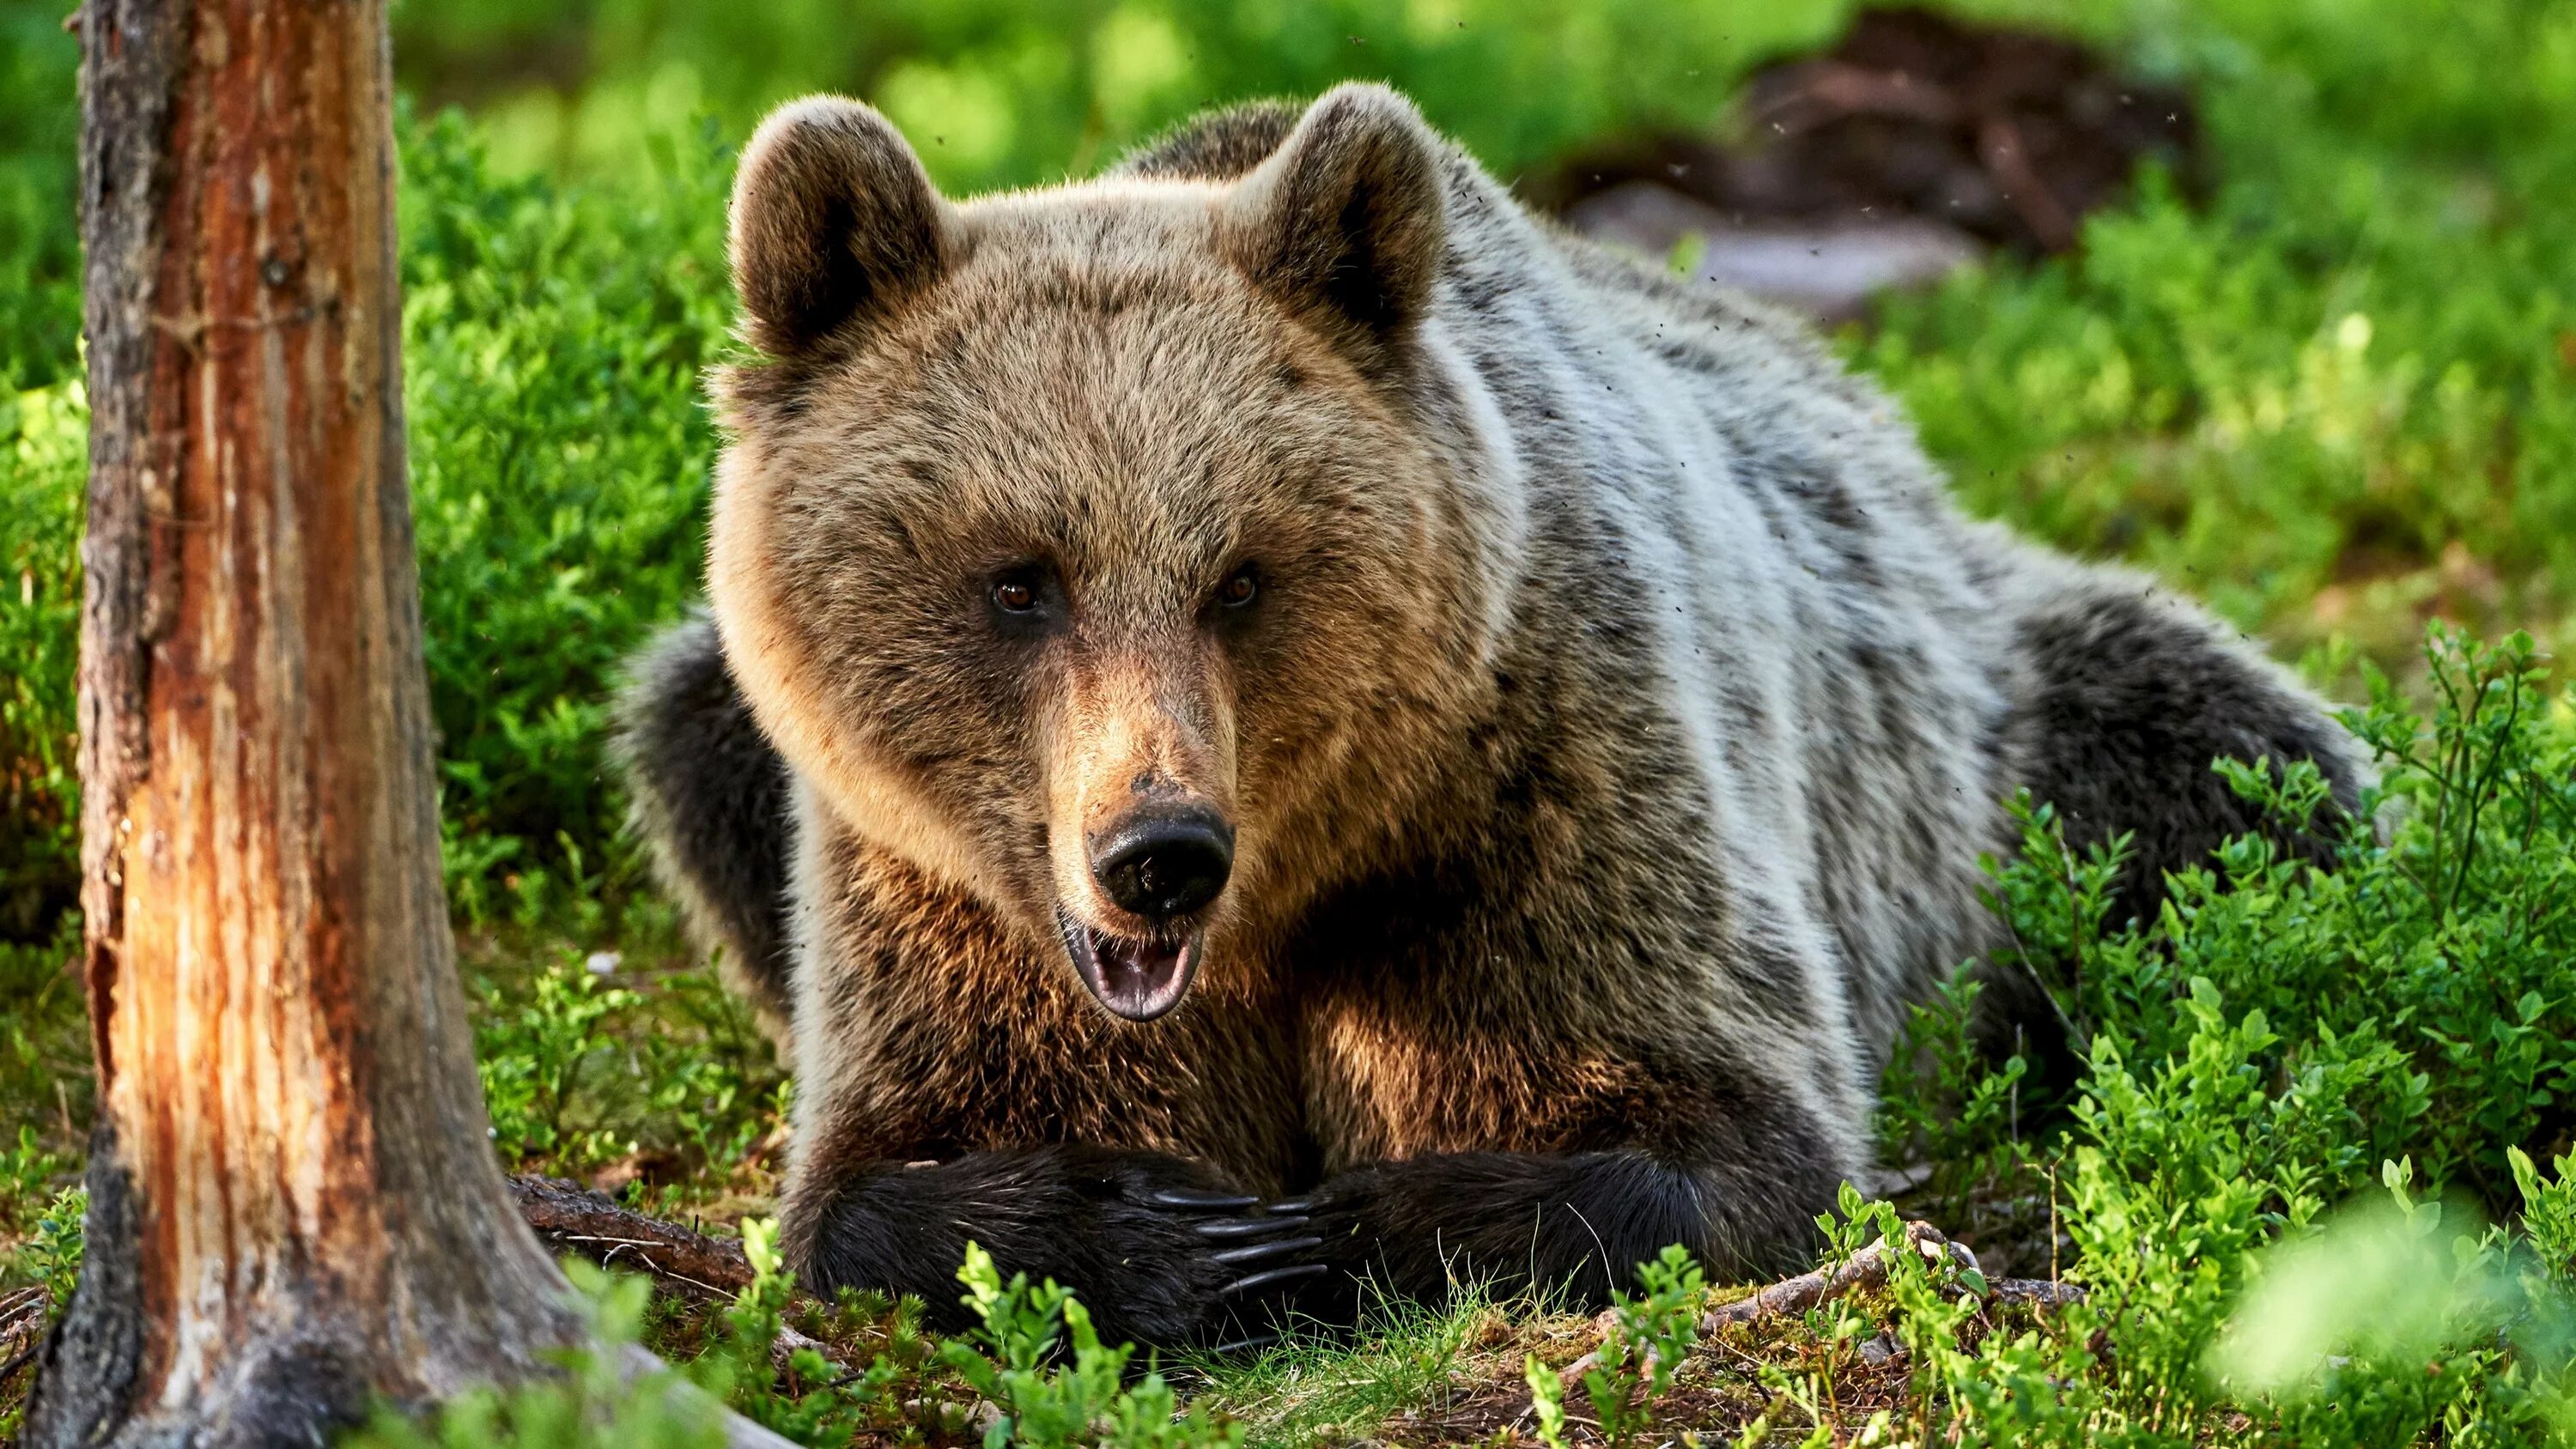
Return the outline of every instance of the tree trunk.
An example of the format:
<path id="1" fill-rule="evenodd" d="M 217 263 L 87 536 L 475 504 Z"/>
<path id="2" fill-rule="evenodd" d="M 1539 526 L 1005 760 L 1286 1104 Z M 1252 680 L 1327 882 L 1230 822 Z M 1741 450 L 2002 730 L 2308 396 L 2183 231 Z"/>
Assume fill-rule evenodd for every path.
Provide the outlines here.
<path id="1" fill-rule="evenodd" d="M 377 1395 L 414 1404 L 541 1369 L 537 1354 L 578 1332 L 562 1278 L 514 1211 L 489 1145 L 441 887 L 429 723 L 401 426 L 387 42 L 383 0 L 90 0 L 83 12 L 81 171 L 92 430 L 80 695 L 87 978 L 100 1087 L 84 1276 L 48 1352 L 26 1430 L 32 1445 L 319 1443 Z"/>

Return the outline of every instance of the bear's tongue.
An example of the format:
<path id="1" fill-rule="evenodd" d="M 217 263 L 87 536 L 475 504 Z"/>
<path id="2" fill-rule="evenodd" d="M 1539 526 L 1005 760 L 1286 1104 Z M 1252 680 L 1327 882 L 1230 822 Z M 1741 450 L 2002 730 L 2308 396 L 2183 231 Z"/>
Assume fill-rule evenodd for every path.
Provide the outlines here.
<path id="1" fill-rule="evenodd" d="M 1067 917 L 1062 921 L 1069 955 L 1085 986 L 1113 1013 L 1133 1021 L 1149 1021 L 1170 1011 L 1184 996 L 1197 967 L 1198 938 L 1173 943 L 1129 938 L 1096 930 Z"/>

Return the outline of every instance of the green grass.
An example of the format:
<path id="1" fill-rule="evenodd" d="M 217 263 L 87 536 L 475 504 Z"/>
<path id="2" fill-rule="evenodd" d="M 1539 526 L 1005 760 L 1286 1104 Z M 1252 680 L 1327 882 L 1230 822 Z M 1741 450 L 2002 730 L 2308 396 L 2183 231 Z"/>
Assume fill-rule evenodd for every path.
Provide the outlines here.
<path id="1" fill-rule="evenodd" d="M 2331 878 L 2234 846 L 2135 932 L 2094 918 L 2100 862 L 2067 857 L 2038 805 L 1994 901 L 2089 1048 L 2082 1080 L 2059 1092 L 1965 1051 L 1961 991 L 1917 1020 L 1883 1119 L 1890 1156 L 1929 1174 L 1904 1207 L 1976 1236 L 1994 1271 L 2065 1268 L 2094 1298 L 2059 1318 L 1976 1306 L 1971 1284 L 1927 1274 L 1692 1351 L 1660 1396 L 1617 1382 L 1653 1419 L 1627 1437 L 1769 1442 L 2519 1444 L 2569 1432 L 2567 1276 L 2576 1263 L 2576 1109 L 2576 720 L 2540 657 L 2420 646 L 2428 618 L 2565 651 L 2576 629 L 2576 2 L 2501 0 L 2426 17 L 2412 0 L 1976 0 L 1957 9 L 2070 24 L 2203 95 L 2216 184 L 2196 207 L 2159 181 L 2089 225 L 2077 256 L 1970 272 L 1838 339 L 1904 401 L 1969 507 L 2080 552 L 2135 561 L 2206 599 L 2357 704 L 2373 668 L 2397 679 L 2358 719 L 2386 756 L 2389 840 L 2350 838 Z M 816 85 L 866 93 L 912 128 L 943 185 L 1023 184 L 1083 170 L 1204 101 L 1391 78 L 1506 175 L 1611 129 L 1714 118 L 1731 79 L 1773 47 L 1830 36 L 1849 8 L 1486 0 L 1070 4 L 912 0 L 845 8 L 464 0 L 397 13 L 406 84 L 478 111 L 402 124 L 406 383 L 447 863 L 500 1147 L 511 1165 L 597 1179 L 651 1211 L 726 1221 L 770 1208 L 787 1090 L 764 1042 L 680 946 L 669 906 L 647 891 L 601 742 L 618 659 L 694 596 L 712 436 L 697 378 L 728 346 L 720 232 L 728 150 L 769 100 Z M 0 1295 L 68 1282 L 70 1185 L 90 1107 L 77 979 L 72 696 L 85 412 L 77 375 L 69 43 L 53 0 L 0 0 Z M 1170 1366 L 1175 1385 L 1257 1445 L 1543 1437 L 1526 1378 L 1594 1350 L 1607 1326 L 1473 1295 L 1447 1312 L 1391 1307 L 1351 1344 L 1298 1343 L 1249 1363 Z M 818 1442 L 970 1439 L 977 1390 L 889 1304 L 752 1303 L 741 1321 L 600 1289 L 604 1323 L 704 1367 L 693 1380 Z M 741 1346 L 779 1312 L 869 1374 L 836 1390 L 814 1373 L 768 1378 Z M 1107 1412 L 1117 1395 L 1097 1377 L 1018 1384 Z M 527 1404 L 519 1442 L 570 1442 L 557 1400 Z M 1881 1228 L 1879 1211 L 1854 1200 L 1833 1226 L 1842 1252 Z M 1582 1382 L 1562 1394 L 1569 1443 L 1599 1437 Z"/>
<path id="2" fill-rule="evenodd" d="M 1472 1287 L 1453 1302 L 1436 1308 L 1382 1297 L 1369 1305 L 1361 1328 L 1349 1342 L 1293 1340 L 1246 1359 L 1200 1363 L 1204 1395 L 1246 1426 L 1247 1443 L 1260 1449 L 1374 1437 L 1390 1422 L 1424 1424 L 1492 1409 L 1498 1386 L 1515 1417 L 1528 1396 L 1511 1394 L 1526 1355 L 1540 1351 L 1560 1368 L 1591 1349 L 1596 1338 L 1587 1319 L 1526 1299 L 1499 1301 Z"/>

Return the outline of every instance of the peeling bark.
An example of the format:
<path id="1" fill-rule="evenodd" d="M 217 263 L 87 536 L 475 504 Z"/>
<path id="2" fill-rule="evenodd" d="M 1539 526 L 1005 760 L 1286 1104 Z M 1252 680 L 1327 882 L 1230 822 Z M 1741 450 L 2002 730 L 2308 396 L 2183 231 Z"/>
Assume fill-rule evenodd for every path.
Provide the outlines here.
<path id="1" fill-rule="evenodd" d="M 320 1443 L 377 1395 L 412 1404 L 543 1370 L 538 1354 L 577 1333 L 561 1276 L 516 1214 L 490 1149 L 441 887 L 428 714 L 401 415 L 385 0 L 93 0 L 83 10 L 81 175 L 92 436 L 80 698 L 87 978 L 100 1085 L 84 1278 L 47 1352 L 26 1430 L 30 1445 Z"/>

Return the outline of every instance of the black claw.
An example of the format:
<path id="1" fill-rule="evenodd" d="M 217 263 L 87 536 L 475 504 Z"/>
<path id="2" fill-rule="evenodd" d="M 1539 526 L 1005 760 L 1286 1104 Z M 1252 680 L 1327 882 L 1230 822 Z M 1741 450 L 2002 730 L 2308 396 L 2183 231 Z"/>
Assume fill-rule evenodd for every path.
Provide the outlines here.
<path id="1" fill-rule="evenodd" d="M 1320 1263 L 1307 1263 L 1272 1269 L 1236 1280 L 1220 1289 L 1220 1297 L 1237 1297 L 1276 1285 L 1297 1281 L 1325 1272 L 1328 1265 Z"/>
<path id="2" fill-rule="evenodd" d="M 1284 1239 L 1228 1249 L 1211 1254 L 1211 1261 L 1231 1266 L 1258 1261 L 1262 1259 L 1293 1253 L 1300 1253 L 1321 1245 L 1323 1240 L 1319 1237 L 1308 1237 Z"/>
<path id="3" fill-rule="evenodd" d="M 1278 1200 L 1266 1205 L 1264 1212 L 1273 1215 L 1302 1215 L 1310 1213 L 1321 1201 L 1317 1196 Z"/>
<path id="4" fill-rule="evenodd" d="M 1210 1352 L 1217 1354 L 1228 1354 L 1255 1351 L 1276 1346 L 1282 1340 L 1278 1333 L 1260 1333 L 1216 1345 Z"/>
<path id="5" fill-rule="evenodd" d="M 1165 1189 L 1152 1192 L 1148 1200 L 1155 1205 L 1181 1209 L 1233 1211 L 1256 1205 L 1260 1199 L 1252 1196 L 1187 1189 Z"/>
<path id="6" fill-rule="evenodd" d="M 1196 1225 L 1195 1230 L 1201 1237 L 1222 1240 L 1258 1237 L 1290 1231 L 1307 1224 L 1309 1220 L 1301 1215 L 1264 1218 L 1228 1218 Z"/>

